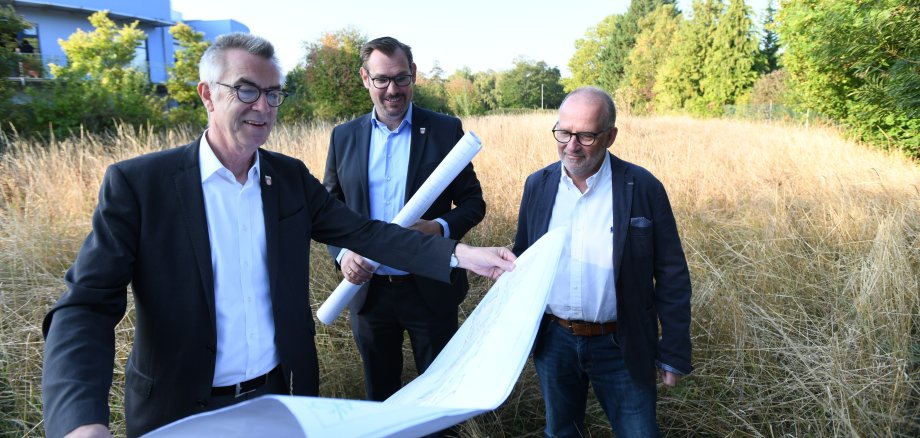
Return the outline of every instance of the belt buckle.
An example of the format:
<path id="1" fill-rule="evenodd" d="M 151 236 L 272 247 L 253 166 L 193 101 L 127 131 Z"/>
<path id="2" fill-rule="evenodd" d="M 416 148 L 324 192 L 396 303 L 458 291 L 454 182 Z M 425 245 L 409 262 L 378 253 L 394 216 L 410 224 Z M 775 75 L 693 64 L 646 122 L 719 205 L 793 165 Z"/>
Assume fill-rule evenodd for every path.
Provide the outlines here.
<path id="1" fill-rule="evenodd" d="M 257 390 L 257 388 L 254 388 L 246 391 L 242 391 L 242 382 L 240 383 L 235 384 L 234 393 L 234 398 L 238 398 L 245 395 L 253 392 Z"/>

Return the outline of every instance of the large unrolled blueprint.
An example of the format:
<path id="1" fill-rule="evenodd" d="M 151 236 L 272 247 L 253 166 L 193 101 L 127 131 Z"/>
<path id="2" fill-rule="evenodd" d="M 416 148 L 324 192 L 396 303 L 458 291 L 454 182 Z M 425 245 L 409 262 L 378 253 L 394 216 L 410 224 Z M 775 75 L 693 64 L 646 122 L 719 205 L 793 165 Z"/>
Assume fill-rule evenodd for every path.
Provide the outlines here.
<path id="1" fill-rule="evenodd" d="M 472 131 L 468 131 L 457 143 L 391 222 L 404 227 L 408 227 L 414 224 L 430 207 L 437 198 L 456 177 L 472 160 L 481 149 L 481 141 Z M 354 297 L 361 287 L 343 279 L 317 311 L 317 318 L 326 325 L 332 324 L 336 318 Z M 380 263 L 368 260 L 376 270 Z"/>
<path id="2" fill-rule="evenodd" d="M 419 437 L 441 430 L 498 407 L 510 394 L 523 368 L 537 333 L 567 233 L 561 228 L 546 234 L 517 259 L 515 269 L 501 276 L 426 371 L 384 402 L 289 396 L 265 396 L 233 406 L 180 420 L 150 433 L 148 437 L 235 437 L 268 436 L 336 438 L 367 437 Z"/>

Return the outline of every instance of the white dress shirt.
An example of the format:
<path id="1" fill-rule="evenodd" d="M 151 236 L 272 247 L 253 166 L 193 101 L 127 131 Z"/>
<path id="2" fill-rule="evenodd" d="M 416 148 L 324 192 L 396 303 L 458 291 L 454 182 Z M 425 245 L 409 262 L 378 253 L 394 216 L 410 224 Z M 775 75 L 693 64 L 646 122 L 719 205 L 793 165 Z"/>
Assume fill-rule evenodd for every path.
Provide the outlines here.
<path id="1" fill-rule="evenodd" d="M 260 162 L 257 153 L 254 165 L 249 170 L 246 184 L 240 184 L 231 172 L 220 163 L 204 135 L 202 139 L 199 153 L 201 177 L 208 227 L 214 283 L 217 340 L 215 374 L 212 386 L 228 386 L 265 374 L 271 370 L 280 362 L 274 343 L 274 326 L 267 265 L 266 237 L 260 183 Z"/>
<path id="2" fill-rule="evenodd" d="M 609 155 L 605 153 L 605 158 L 598 172 L 587 179 L 587 190 L 582 194 L 563 167 L 549 225 L 549 231 L 562 226 L 567 229 L 567 234 L 557 273 L 548 300 L 547 311 L 563 319 L 596 322 L 615 321 L 617 317 L 615 287 L 612 262 L 613 239 L 612 184 Z"/>

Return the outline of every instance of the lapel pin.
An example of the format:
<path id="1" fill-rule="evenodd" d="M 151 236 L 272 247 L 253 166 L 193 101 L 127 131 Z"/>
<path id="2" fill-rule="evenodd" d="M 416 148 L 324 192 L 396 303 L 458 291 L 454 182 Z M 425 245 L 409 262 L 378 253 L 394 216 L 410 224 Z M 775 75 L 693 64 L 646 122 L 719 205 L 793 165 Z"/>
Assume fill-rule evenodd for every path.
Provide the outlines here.
<path id="1" fill-rule="evenodd" d="M 420 134 L 424 135 L 426 133 L 426 129 L 425 127 L 421 127 L 420 130 Z"/>
<path id="2" fill-rule="evenodd" d="M 267 186 L 271 186 L 272 184 L 272 177 L 267 175 L 265 177 L 265 183 Z"/>

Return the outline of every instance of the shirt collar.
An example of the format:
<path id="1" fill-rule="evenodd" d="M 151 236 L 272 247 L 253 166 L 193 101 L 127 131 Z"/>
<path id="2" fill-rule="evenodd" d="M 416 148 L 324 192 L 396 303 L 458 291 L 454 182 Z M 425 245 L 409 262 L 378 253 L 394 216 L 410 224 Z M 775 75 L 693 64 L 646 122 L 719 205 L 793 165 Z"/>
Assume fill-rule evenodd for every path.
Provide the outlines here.
<path id="1" fill-rule="evenodd" d="M 605 151 L 602 164 L 596 173 L 590 176 L 586 180 L 587 189 L 586 194 L 598 181 L 599 175 L 602 179 L 607 179 L 610 174 L 610 154 Z M 567 187 L 578 190 L 573 181 L 568 175 L 561 160 L 560 161 L 560 170 L 561 172 L 560 183 Z"/>
<path id="2" fill-rule="evenodd" d="M 399 133 L 404 126 L 411 126 L 411 122 L 413 114 L 413 104 L 411 101 L 409 107 L 402 121 L 395 131 L 391 131 Z M 389 130 L 387 126 L 383 123 L 378 120 L 376 113 L 376 108 L 373 108 L 371 114 L 371 119 L 372 127 L 376 128 L 380 127 Z"/>
<path id="3" fill-rule="evenodd" d="M 232 177 L 232 173 L 219 161 L 212 149 L 207 139 L 207 131 L 206 129 L 201 138 L 199 149 L 199 158 L 201 177 L 202 182 L 206 181 L 213 175 L 223 169 L 230 178 L 235 181 Z M 255 161 L 249 172 L 250 179 L 257 179 L 260 174 L 260 158 L 257 151 Z"/>

